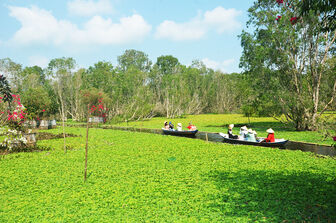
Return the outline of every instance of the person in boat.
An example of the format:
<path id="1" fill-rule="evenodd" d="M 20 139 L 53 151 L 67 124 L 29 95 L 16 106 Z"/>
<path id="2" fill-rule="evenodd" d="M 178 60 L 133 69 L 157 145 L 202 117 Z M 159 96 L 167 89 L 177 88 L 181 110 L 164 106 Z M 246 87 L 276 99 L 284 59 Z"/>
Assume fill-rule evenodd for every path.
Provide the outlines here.
<path id="1" fill-rule="evenodd" d="M 248 130 L 246 126 L 242 126 L 240 129 L 239 138 L 241 140 L 246 140 L 248 131 L 246 130 Z"/>
<path id="2" fill-rule="evenodd" d="M 257 142 L 254 132 L 252 129 L 248 129 L 248 131 L 246 135 L 246 141 L 255 142 Z"/>
<path id="3" fill-rule="evenodd" d="M 268 133 L 267 139 L 266 137 L 263 141 L 260 142 L 275 142 L 274 133 L 273 129 L 270 128 L 265 131 Z"/>
<path id="4" fill-rule="evenodd" d="M 238 139 L 238 136 L 237 135 L 233 135 L 233 131 L 232 130 L 234 126 L 234 124 L 230 124 L 228 127 L 228 134 L 229 138 L 234 139 Z"/>
<path id="5" fill-rule="evenodd" d="M 188 126 L 186 127 L 190 130 L 188 131 L 195 131 L 196 130 L 196 126 L 194 125 L 190 122 Z"/>
<path id="6" fill-rule="evenodd" d="M 164 124 L 164 129 L 169 130 L 169 125 L 167 121 L 165 121 Z"/>
<path id="7" fill-rule="evenodd" d="M 174 124 L 173 126 L 172 122 L 169 122 L 169 130 L 174 130 Z"/>
<path id="8" fill-rule="evenodd" d="M 182 131 L 182 125 L 183 124 L 179 123 L 177 125 L 177 131 Z"/>

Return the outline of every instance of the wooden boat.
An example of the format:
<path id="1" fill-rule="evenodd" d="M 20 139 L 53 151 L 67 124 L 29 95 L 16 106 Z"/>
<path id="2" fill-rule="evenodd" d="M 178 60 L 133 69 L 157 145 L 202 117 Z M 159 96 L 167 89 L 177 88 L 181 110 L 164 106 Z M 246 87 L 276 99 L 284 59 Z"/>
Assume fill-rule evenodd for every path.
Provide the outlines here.
<path id="1" fill-rule="evenodd" d="M 180 136 L 184 137 L 195 138 L 195 136 L 198 131 L 199 130 L 189 131 L 184 131 L 170 130 L 162 129 L 163 133 L 166 135 Z"/>
<path id="2" fill-rule="evenodd" d="M 219 133 L 223 138 L 223 142 L 228 143 L 235 144 L 250 145 L 268 147 L 284 147 L 284 146 L 288 141 L 289 140 L 281 139 L 275 139 L 275 142 L 255 142 L 238 139 L 233 139 L 228 137 L 228 134 L 220 133 Z M 261 141 L 265 138 L 257 138 Z"/>

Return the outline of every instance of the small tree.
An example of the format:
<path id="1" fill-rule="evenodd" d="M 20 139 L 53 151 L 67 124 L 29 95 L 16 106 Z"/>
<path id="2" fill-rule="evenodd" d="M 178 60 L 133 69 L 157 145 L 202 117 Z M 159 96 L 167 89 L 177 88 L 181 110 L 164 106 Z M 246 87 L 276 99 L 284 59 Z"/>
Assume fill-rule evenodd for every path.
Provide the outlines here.
<path id="1" fill-rule="evenodd" d="M 23 96 L 22 100 L 25 105 L 27 109 L 27 111 L 30 117 L 35 118 L 43 118 L 41 117 L 46 116 L 50 113 L 51 107 L 51 100 L 46 90 L 41 87 L 37 87 L 39 88 L 31 88 L 26 91 Z"/>

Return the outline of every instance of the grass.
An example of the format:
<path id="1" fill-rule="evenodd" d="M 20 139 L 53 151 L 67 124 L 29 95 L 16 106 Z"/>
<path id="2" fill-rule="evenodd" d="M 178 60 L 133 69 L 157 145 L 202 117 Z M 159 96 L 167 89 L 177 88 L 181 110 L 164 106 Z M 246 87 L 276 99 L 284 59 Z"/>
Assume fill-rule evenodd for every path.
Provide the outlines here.
<path id="1" fill-rule="evenodd" d="M 151 134 L 97 129 L 90 129 L 88 172 L 89 176 L 87 182 L 83 182 L 85 135 L 85 128 L 67 128 L 66 132 L 82 136 L 66 139 L 70 150 L 64 155 L 62 139 L 42 140 L 37 145 L 52 147 L 53 151 L 11 154 L 0 160 L 0 222 L 179 222 L 318 222 L 336 221 L 336 160 L 329 158 L 322 159 L 314 157 L 312 153 L 265 148 L 212 143 L 199 140 Z M 47 131 L 57 134 L 61 132 L 61 128 Z"/>
<path id="2" fill-rule="evenodd" d="M 300 141 L 305 142 L 322 144 L 329 145 L 333 143 L 332 139 L 330 138 L 325 139 L 322 134 L 318 132 L 306 131 L 297 131 L 292 127 L 281 123 L 273 118 L 269 117 L 252 117 L 249 119 L 241 114 L 207 114 L 203 115 L 188 115 L 184 118 L 169 119 L 168 121 L 172 121 L 175 126 L 180 122 L 185 130 L 190 120 L 200 131 L 217 132 L 227 132 L 227 126 L 232 123 L 237 126 L 233 129 L 234 134 L 239 134 L 239 126 L 243 125 L 247 125 L 257 131 L 259 137 L 263 137 L 267 136 L 266 129 L 271 128 L 275 131 L 276 138 L 283 138 L 288 139 L 294 141 Z M 147 121 L 140 121 L 125 123 L 119 123 L 118 126 L 128 126 L 148 128 L 152 128 L 157 129 L 163 127 L 163 124 L 166 118 L 154 118 Z"/>

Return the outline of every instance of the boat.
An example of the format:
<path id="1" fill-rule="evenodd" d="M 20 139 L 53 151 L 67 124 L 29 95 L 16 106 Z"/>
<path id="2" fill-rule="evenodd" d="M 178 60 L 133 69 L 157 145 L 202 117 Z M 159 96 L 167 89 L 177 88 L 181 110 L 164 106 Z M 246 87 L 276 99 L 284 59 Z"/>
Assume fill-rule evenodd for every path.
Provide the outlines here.
<path id="1" fill-rule="evenodd" d="M 223 138 L 223 142 L 228 143 L 235 144 L 250 145 L 266 147 L 284 147 L 284 146 L 288 141 L 289 140 L 281 139 L 275 139 L 275 142 L 255 142 L 238 139 L 233 139 L 228 137 L 228 134 L 220 133 L 219 133 Z M 257 138 L 261 141 L 265 138 Z"/>
<path id="2" fill-rule="evenodd" d="M 195 138 L 195 136 L 198 131 L 199 130 L 189 131 L 183 131 L 171 130 L 163 129 L 162 127 L 163 134 L 167 135 L 180 136 L 184 137 Z"/>

